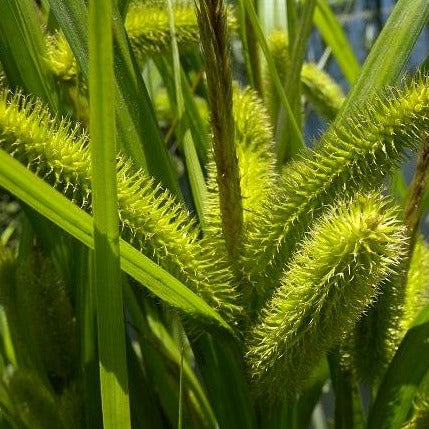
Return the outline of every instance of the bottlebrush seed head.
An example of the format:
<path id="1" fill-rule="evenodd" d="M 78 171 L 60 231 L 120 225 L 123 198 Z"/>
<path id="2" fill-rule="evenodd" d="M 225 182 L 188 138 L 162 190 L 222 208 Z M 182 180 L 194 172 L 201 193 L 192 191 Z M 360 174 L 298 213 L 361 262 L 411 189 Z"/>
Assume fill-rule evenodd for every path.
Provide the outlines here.
<path id="1" fill-rule="evenodd" d="M 379 292 L 380 286 L 397 268 L 405 253 L 406 229 L 396 217 L 397 212 L 390 202 L 375 192 L 368 194 L 358 194 L 350 200 L 340 201 L 318 220 L 298 248 L 282 276 L 281 285 L 259 315 L 257 322 L 247 335 L 247 358 L 252 376 L 259 393 L 275 398 L 279 396 L 291 399 L 299 391 L 313 369 L 328 350 L 338 344 L 345 333 L 351 330 L 357 321 Z"/>

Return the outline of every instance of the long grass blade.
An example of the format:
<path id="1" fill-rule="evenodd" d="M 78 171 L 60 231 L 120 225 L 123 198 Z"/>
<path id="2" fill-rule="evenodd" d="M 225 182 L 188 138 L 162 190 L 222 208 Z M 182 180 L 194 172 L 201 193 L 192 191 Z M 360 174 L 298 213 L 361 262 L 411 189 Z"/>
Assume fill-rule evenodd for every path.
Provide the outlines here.
<path id="1" fill-rule="evenodd" d="M 181 347 L 169 332 L 162 322 L 147 307 L 144 312 L 147 312 L 146 319 L 140 308 L 129 284 L 124 286 L 124 293 L 127 304 L 133 323 L 139 331 L 144 332 L 144 337 L 151 336 L 147 344 L 153 344 L 166 361 L 178 368 L 183 367 L 184 387 L 191 389 L 198 403 L 195 412 L 201 415 L 201 419 L 206 423 L 208 427 L 217 428 L 217 423 L 214 414 L 200 380 L 196 376 L 189 361 L 184 358 L 182 366 L 182 356 Z"/>
<path id="2" fill-rule="evenodd" d="M 268 70 L 272 78 L 280 99 L 281 104 L 285 111 L 286 119 L 290 124 L 291 142 L 291 146 L 286 149 L 286 145 L 278 146 L 278 153 L 280 162 L 283 162 L 286 156 L 291 157 L 306 146 L 301 131 L 296 123 L 291 105 L 284 89 L 273 59 L 272 57 L 260 23 L 254 7 L 251 0 L 242 0 L 246 10 L 249 19 L 256 34 L 257 39 L 267 62 Z"/>
<path id="3" fill-rule="evenodd" d="M 417 39 L 429 18 L 429 2 L 425 0 L 398 0 L 391 14 L 363 66 L 359 78 L 353 87 L 336 118 L 336 125 L 348 116 L 355 106 L 359 105 L 376 91 L 388 85 L 394 84 L 398 78 L 408 58 Z"/>
<path id="4" fill-rule="evenodd" d="M 306 52 L 308 38 L 312 27 L 314 11 L 316 6 L 316 0 L 307 0 L 304 5 L 302 15 L 299 22 L 299 29 L 294 38 L 293 47 L 291 55 L 291 64 L 290 69 L 287 74 L 287 81 L 285 84 L 285 89 L 288 96 L 297 126 L 301 129 L 302 125 L 301 89 L 300 81 L 301 71 Z M 276 130 L 276 139 L 279 150 L 280 161 L 287 160 L 293 155 L 289 153 L 289 148 L 293 147 L 296 145 L 293 141 L 289 130 L 291 126 L 290 122 L 286 120 L 284 109 L 281 109 Z"/>
<path id="5" fill-rule="evenodd" d="M 187 125 L 185 121 L 185 102 L 182 84 L 182 70 L 180 60 L 178 45 L 176 37 L 173 6 L 172 0 L 167 0 L 168 11 L 171 40 L 173 67 L 173 71 L 177 117 L 180 126 L 176 135 L 179 145 L 182 143 L 184 150 L 185 160 L 193 198 L 196 210 L 200 222 L 204 230 L 204 205 L 207 195 L 207 191 L 201 165 L 199 161 L 193 139 L 191 133 L 185 130 Z"/>
<path id="6" fill-rule="evenodd" d="M 62 195 L 4 151 L 0 149 L 0 185 L 15 195 L 37 211 L 73 236 L 88 247 L 94 249 L 92 217 L 84 212 Z M 210 326 L 221 327 L 232 333 L 230 326 L 203 300 L 191 291 L 182 283 L 127 243 L 121 239 L 120 243 L 121 259 L 121 266 L 124 271 L 140 283 L 148 288 L 152 293 L 172 306 L 194 318 L 200 320 Z"/>
<path id="7" fill-rule="evenodd" d="M 333 54 L 336 59 L 341 70 L 350 85 L 356 81 L 360 71 L 360 65 L 344 32 L 338 20 L 328 4 L 327 0 L 318 0 L 316 9 L 314 15 L 314 23 L 319 30 L 326 43 L 332 50 Z"/>
<path id="8" fill-rule="evenodd" d="M 105 428 L 131 428 L 125 341 L 125 326 L 124 322 L 119 247 L 119 222 L 117 192 L 115 120 L 114 73 L 112 23 L 112 0 L 89 0 L 89 84 L 91 153 L 92 173 L 92 205 L 94 225 L 94 281 L 97 313 L 98 345 L 103 421 Z"/>

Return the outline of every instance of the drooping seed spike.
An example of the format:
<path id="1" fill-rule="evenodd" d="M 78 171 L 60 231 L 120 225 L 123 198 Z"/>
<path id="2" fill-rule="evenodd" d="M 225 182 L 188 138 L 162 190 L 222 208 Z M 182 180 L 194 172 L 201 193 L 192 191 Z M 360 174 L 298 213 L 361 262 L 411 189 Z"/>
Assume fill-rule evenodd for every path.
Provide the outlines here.
<path id="1" fill-rule="evenodd" d="M 313 220 L 322 214 L 325 206 L 330 204 L 340 195 L 350 195 L 360 188 L 370 189 L 380 185 L 388 173 L 399 164 L 406 149 L 414 149 L 429 131 L 429 83 L 427 77 L 419 77 L 409 83 L 400 91 L 394 91 L 375 98 L 346 121 L 326 132 L 314 151 L 307 150 L 298 159 L 287 164 L 282 173 L 282 178 L 278 187 L 270 192 L 263 204 L 263 209 L 249 225 L 243 260 L 243 272 L 248 273 L 254 288 L 257 288 L 260 302 L 264 301 L 278 285 L 282 270 L 296 246 Z"/>
<path id="2" fill-rule="evenodd" d="M 290 399 L 294 397 L 319 361 L 329 349 L 339 344 L 343 336 L 352 329 L 363 313 L 381 291 L 383 284 L 398 267 L 406 248 L 406 229 L 397 218 L 397 211 L 388 200 L 382 198 L 378 192 L 367 194 L 358 194 L 351 199 L 338 202 L 319 219 L 301 243 L 285 270 L 279 288 L 260 313 L 257 322 L 247 335 L 247 358 L 256 388 L 260 394 L 270 396 L 274 399 L 284 396 Z"/>

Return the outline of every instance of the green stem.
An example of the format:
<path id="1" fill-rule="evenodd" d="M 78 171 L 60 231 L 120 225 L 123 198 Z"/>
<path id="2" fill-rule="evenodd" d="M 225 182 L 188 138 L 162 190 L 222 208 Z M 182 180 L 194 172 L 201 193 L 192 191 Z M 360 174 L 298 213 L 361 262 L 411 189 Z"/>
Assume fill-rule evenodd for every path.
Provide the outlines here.
<path id="1" fill-rule="evenodd" d="M 301 92 L 300 77 L 306 51 L 307 43 L 312 26 L 314 13 L 317 2 L 316 0 L 307 0 L 303 10 L 303 15 L 300 20 L 300 26 L 294 42 L 290 42 L 289 47 L 293 46 L 291 58 L 291 71 L 287 74 L 286 93 L 288 94 L 294 118 L 298 128 L 302 126 L 301 115 Z M 287 161 L 295 154 L 291 150 L 298 145 L 293 140 L 294 136 L 290 132 L 291 123 L 285 117 L 285 111 L 282 108 L 279 118 L 277 132 L 277 139 L 279 150 L 279 162 L 281 164 Z"/>
<path id="2" fill-rule="evenodd" d="M 297 25 L 297 9 L 295 0 L 286 0 L 287 14 L 287 29 L 289 44 L 290 54 L 292 57 L 294 43 L 296 39 Z"/>
<path id="3" fill-rule="evenodd" d="M 252 25 L 252 23 L 247 14 L 245 16 L 245 27 L 250 60 L 250 68 L 251 66 L 254 82 L 254 87 L 259 94 L 262 99 L 263 93 L 263 86 L 261 66 L 260 59 L 258 39 L 255 30 Z M 256 11 L 257 9 L 256 0 L 252 0 Z"/>
<path id="4" fill-rule="evenodd" d="M 243 0 L 248 16 L 265 57 L 268 69 L 272 77 L 274 85 L 280 98 L 280 101 L 285 112 L 285 117 L 290 125 L 289 133 L 290 132 L 293 146 L 287 149 L 292 156 L 305 147 L 305 143 L 300 129 L 295 119 L 291 105 L 284 89 L 266 40 L 256 12 L 251 0 Z M 284 159 L 285 145 L 282 147 L 278 147 L 279 159 Z"/>
<path id="5" fill-rule="evenodd" d="M 354 429 L 353 408 L 353 402 L 352 385 L 351 381 L 352 376 L 350 372 L 341 367 L 340 356 L 338 349 L 336 349 L 328 354 L 328 359 L 333 387 L 335 395 L 335 429 Z"/>
<path id="6" fill-rule="evenodd" d="M 414 247 L 418 233 L 419 225 L 422 213 L 422 203 L 428 175 L 429 159 L 429 140 L 427 137 L 418 151 L 418 159 L 415 172 L 414 177 L 410 186 L 410 191 L 405 204 L 404 219 L 409 229 L 410 235 L 410 254 L 412 254 L 412 250 Z"/>
<path id="7" fill-rule="evenodd" d="M 204 56 L 205 60 L 208 91 L 211 108 L 211 120 L 213 131 L 213 143 L 214 157 L 217 169 L 217 180 L 219 188 L 219 197 L 223 234 L 228 252 L 232 261 L 236 260 L 240 249 L 243 221 L 242 198 L 241 193 L 239 168 L 235 145 L 235 135 L 232 100 L 232 82 L 231 63 L 227 28 L 226 7 L 223 0 L 214 0 L 204 1 L 200 0 L 198 11 L 198 19 Z"/>

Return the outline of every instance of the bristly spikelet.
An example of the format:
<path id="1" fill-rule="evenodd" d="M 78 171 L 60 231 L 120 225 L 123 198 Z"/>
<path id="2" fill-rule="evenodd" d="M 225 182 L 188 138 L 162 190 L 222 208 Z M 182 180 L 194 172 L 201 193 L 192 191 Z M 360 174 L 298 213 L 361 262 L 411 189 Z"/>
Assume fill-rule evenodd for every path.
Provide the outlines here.
<path id="1" fill-rule="evenodd" d="M 322 70 L 318 68 L 316 64 L 309 63 L 304 63 L 301 72 L 301 79 L 302 89 L 305 96 L 319 114 L 327 120 L 330 121 L 334 120 L 345 98 L 344 94 L 340 86 L 326 73 Z"/>
<path id="2" fill-rule="evenodd" d="M 25 369 L 8 367 L 7 371 L 2 380 L 11 400 L 2 404 L 2 408 L 4 407 L 13 418 L 13 422 L 20 422 L 19 427 L 39 429 L 54 429 L 69 427 L 62 420 L 59 413 L 55 397 L 39 378 L 36 373 L 31 372 Z"/>
<path id="3" fill-rule="evenodd" d="M 158 1 L 147 4 L 139 2 L 135 2 L 131 3 L 125 21 L 125 27 L 135 53 L 141 55 L 142 57 L 169 51 L 171 47 L 168 12 L 165 1 Z M 177 42 L 180 47 L 188 47 L 197 44 L 199 39 L 198 25 L 194 5 L 191 3 L 176 1 L 173 8 L 175 27 Z"/>
<path id="4" fill-rule="evenodd" d="M 255 91 L 250 89 L 240 90 L 235 86 L 233 96 L 233 114 L 235 126 L 235 141 L 240 173 L 240 183 L 243 201 L 244 228 L 256 213 L 260 210 L 262 201 L 273 184 L 277 180 L 273 133 L 269 123 L 268 113 Z M 206 217 L 209 233 L 215 236 L 220 234 L 218 187 L 216 181 L 216 167 L 211 157 L 208 166 L 208 184 L 209 196 L 206 208 Z"/>
<path id="5" fill-rule="evenodd" d="M 145 61 L 148 57 L 169 52 L 171 48 L 171 44 L 168 13 L 165 1 L 155 1 L 150 3 L 134 2 L 130 3 L 125 21 L 125 27 L 132 47 L 135 54 L 140 61 Z M 58 33 L 48 37 L 47 61 L 52 71 L 60 80 L 69 81 L 75 80 L 77 75 L 76 61 L 66 39 L 62 33 Z M 193 3 L 176 1 L 173 6 L 176 39 L 180 48 L 184 49 L 196 46 L 199 40 L 199 33 L 195 7 Z M 234 30 L 238 26 L 232 10 L 228 9 L 228 22 L 230 30 Z"/>
<path id="6" fill-rule="evenodd" d="M 263 309 L 256 324 L 247 335 L 248 341 L 247 358 L 256 387 L 261 394 L 274 398 L 285 396 L 291 399 L 300 389 L 312 370 L 327 351 L 340 342 L 343 335 L 352 329 L 357 320 L 379 292 L 381 285 L 396 269 L 405 253 L 406 233 L 405 227 L 397 220 L 397 210 L 377 192 L 366 194 L 359 194 L 350 201 L 341 201 L 334 206 L 316 223 L 291 260 L 282 278 L 281 285 L 270 301 Z"/>
<path id="7" fill-rule="evenodd" d="M 416 242 L 411 258 L 406 281 L 405 289 L 404 312 L 402 322 L 402 327 L 405 332 L 410 326 L 419 312 L 429 301 L 429 246 L 421 236 Z"/>
<path id="8" fill-rule="evenodd" d="M 216 255 L 211 254 L 211 250 L 202 248 L 198 240 L 199 231 L 190 215 L 168 192 L 163 190 L 142 171 L 135 173 L 132 164 L 118 158 L 118 194 L 119 214 L 123 229 L 122 236 L 144 252 L 149 257 L 176 276 L 195 292 L 230 319 L 238 307 L 234 304 L 236 296 L 230 282 L 231 275 L 225 262 Z M 49 115 L 40 102 L 31 102 L 19 95 L 11 98 L 5 93 L 0 95 L 0 147 L 9 152 L 29 168 L 72 199 L 83 208 L 90 210 L 90 175 L 91 170 L 87 136 L 64 120 L 59 124 Z"/>
<path id="9" fill-rule="evenodd" d="M 342 90 L 339 86 L 327 73 L 320 69 L 314 64 L 304 63 L 301 72 L 301 83 L 303 93 L 308 100 L 319 114 L 329 121 L 334 119 L 345 98 Z M 272 33 L 269 39 L 269 47 L 278 72 L 282 82 L 286 81 L 291 61 L 288 46 L 288 38 L 286 33 L 281 31 L 277 31 Z M 267 69 L 265 80 L 267 101 L 270 109 L 272 120 L 276 123 L 281 104 L 272 78 Z"/>
<path id="10" fill-rule="evenodd" d="M 46 45 L 47 45 L 46 59 L 50 68 L 54 75 L 62 81 L 67 83 L 71 83 L 75 81 L 77 76 L 77 64 L 72 50 L 63 34 L 57 31 L 56 33 L 48 36 Z"/>
<path id="11" fill-rule="evenodd" d="M 254 91 L 249 89 L 241 92 L 236 91 L 233 98 L 234 106 L 235 136 L 240 172 L 240 180 L 243 200 L 244 220 L 246 224 L 260 208 L 261 202 L 266 195 L 271 186 L 277 179 L 273 131 L 269 123 L 268 113 L 265 107 Z"/>
<path id="12" fill-rule="evenodd" d="M 403 273 L 392 276 L 385 282 L 374 304 L 359 321 L 353 331 L 343 345 L 351 359 L 352 368 L 358 380 L 370 385 L 375 385 L 383 376 L 400 342 L 402 335 L 400 325 L 404 298 Z M 405 255 L 399 271 L 403 271 L 403 264 L 409 255 Z"/>
<path id="13" fill-rule="evenodd" d="M 250 281 L 258 291 L 262 301 L 271 294 L 277 285 L 283 268 L 291 253 L 311 222 L 323 212 L 323 207 L 333 202 L 338 195 L 349 195 L 362 187 L 372 188 L 381 184 L 386 176 L 400 161 L 406 148 L 414 148 L 429 131 L 429 86 L 427 78 L 421 78 L 408 84 L 403 90 L 392 93 L 389 97 L 378 97 L 338 127 L 334 127 L 326 133 L 314 151 L 307 151 L 298 159 L 288 164 L 285 168 L 278 188 L 272 190 L 265 201 L 263 210 L 256 216 L 249 227 L 243 260 L 243 270 L 248 276 Z"/>
<path id="14" fill-rule="evenodd" d="M 44 259 L 38 254 L 33 257 L 21 262 L 17 268 L 16 279 L 17 292 L 20 297 L 20 311 L 21 317 L 28 325 L 23 326 L 25 336 L 30 335 L 36 346 L 47 374 L 57 390 L 61 390 L 71 378 L 76 368 L 75 364 L 78 354 L 77 335 L 73 310 L 62 278 L 50 260 Z"/>

